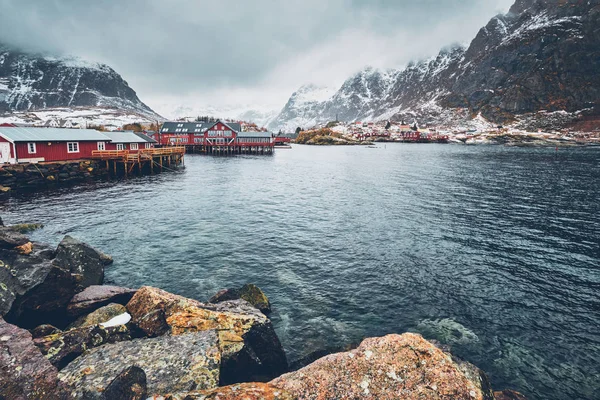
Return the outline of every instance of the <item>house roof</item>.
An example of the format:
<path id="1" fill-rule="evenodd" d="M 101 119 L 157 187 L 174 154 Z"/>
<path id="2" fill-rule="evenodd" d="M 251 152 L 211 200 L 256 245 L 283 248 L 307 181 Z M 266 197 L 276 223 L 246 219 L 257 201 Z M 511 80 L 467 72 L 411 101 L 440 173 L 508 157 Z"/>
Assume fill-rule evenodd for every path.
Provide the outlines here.
<path id="1" fill-rule="evenodd" d="M 237 132 L 241 132 L 241 123 L 237 122 L 226 122 L 222 121 L 210 122 L 176 122 L 164 122 L 159 132 L 162 133 L 200 133 L 195 130 L 200 129 L 202 130 L 199 132 L 204 132 L 218 123 L 224 124 L 228 126 L 232 129 Z M 182 131 L 176 132 L 177 129 L 181 129 Z"/>
<path id="2" fill-rule="evenodd" d="M 114 131 L 112 132 L 105 132 L 104 134 L 109 138 L 112 143 L 147 143 L 147 140 L 139 136 L 133 131 Z"/>
<path id="3" fill-rule="evenodd" d="M 57 141 L 62 142 L 77 141 L 107 141 L 108 137 L 103 133 L 95 130 L 87 129 L 45 128 L 37 127 L 0 127 L 0 134 L 10 142 L 48 142 Z"/>
<path id="4" fill-rule="evenodd" d="M 141 138 L 146 142 L 151 143 L 157 143 L 157 141 L 153 139 L 146 134 L 142 133 L 134 132 L 134 134 Z"/>
<path id="5" fill-rule="evenodd" d="M 237 136 L 237 137 L 242 138 L 246 137 L 251 138 L 270 138 L 272 137 L 272 133 L 268 132 L 239 132 Z"/>

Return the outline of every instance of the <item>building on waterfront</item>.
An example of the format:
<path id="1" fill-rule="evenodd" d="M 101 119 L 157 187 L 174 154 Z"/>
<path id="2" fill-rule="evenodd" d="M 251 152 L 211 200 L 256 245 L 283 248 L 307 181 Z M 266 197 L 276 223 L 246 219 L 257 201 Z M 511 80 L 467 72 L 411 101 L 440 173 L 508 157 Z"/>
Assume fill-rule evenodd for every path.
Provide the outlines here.
<path id="1" fill-rule="evenodd" d="M 11 163 L 30 163 L 63 161 L 93 158 L 95 152 L 101 151 L 122 150 L 132 154 L 142 150 L 154 148 L 156 141 L 146 135 L 132 131 L 110 132 L 100 132 L 95 130 L 83 129 L 26 127 L 0 127 L 0 164 Z"/>
<path id="2" fill-rule="evenodd" d="M 111 141 L 104 133 L 95 130 L 83 129 L 45 128 L 0 127 L 0 163 L 29 163 L 72 160 L 92 157 L 92 151 L 97 150 Z"/>
<path id="3" fill-rule="evenodd" d="M 272 153 L 275 142 L 275 135 L 269 132 L 244 132 L 240 123 L 217 121 L 215 122 L 165 122 L 154 138 L 162 146 L 185 146 L 188 152 L 198 152 L 214 154 Z"/>

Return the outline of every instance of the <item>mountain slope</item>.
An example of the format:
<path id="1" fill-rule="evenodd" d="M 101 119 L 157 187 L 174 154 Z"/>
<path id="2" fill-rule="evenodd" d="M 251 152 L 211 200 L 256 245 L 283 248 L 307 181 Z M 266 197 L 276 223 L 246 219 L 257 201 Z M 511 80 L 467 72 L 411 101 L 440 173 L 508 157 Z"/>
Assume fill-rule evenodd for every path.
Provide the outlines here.
<path id="1" fill-rule="evenodd" d="M 574 113 L 586 109 L 595 109 L 594 113 L 600 113 L 600 6 L 598 0 L 517 0 L 508 14 L 494 17 L 478 34 L 468 47 L 456 46 L 445 49 L 432 59 L 410 64 L 402 70 L 384 72 L 367 69 L 348 79 L 339 91 L 328 99 L 296 113 L 302 113 L 305 120 L 321 123 L 335 119 L 336 115 L 344 121 L 418 118 L 422 121 L 449 126 L 468 123 L 470 119 L 483 117 L 496 123 L 510 122 L 522 115 L 544 110 Z M 289 102 L 275 122 L 282 125 L 286 123 Z"/>
<path id="2" fill-rule="evenodd" d="M 133 112 L 152 118 L 160 117 L 139 99 L 135 92 L 120 75 L 107 65 L 95 63 L 89 63 L 73 58 L 58 59 L 16 51 L 0 44 L 0 112 L 35 110 L 62 107 L 104 107 Z"/>

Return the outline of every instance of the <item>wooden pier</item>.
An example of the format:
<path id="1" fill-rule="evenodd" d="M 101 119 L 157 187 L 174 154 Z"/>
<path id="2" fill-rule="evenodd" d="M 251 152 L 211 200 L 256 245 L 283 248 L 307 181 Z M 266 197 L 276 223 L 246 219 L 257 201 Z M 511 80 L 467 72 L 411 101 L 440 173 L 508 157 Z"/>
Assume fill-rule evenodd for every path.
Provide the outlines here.
<path id="1" fill-rule="evenodd" d="M 189 145 L 185 146 L 186 152 L 193 154 L 227 155 L 240 155 L 244 154 L 251 155 L 266 155 L 273 154 L 274 150 L 274 145 L 267 143 L 261 145 L 253 144 L 254 145 L 247 144 L 247 145 L 235 143 L 230 145 Z"/>
<path id="2" fill-rule="evenodd" d="M 93 151 L 91 158 L 104 161 L 106 162 L 106 169 L 113 172 L 116 177 L 121 171 L 126 176 L 131 175 L 136 173 L 140 174 L 146 171 L 152 173 L 170 169 L 183 164 L 186 150 L 182 145 L 172 147 L 141 149 L 137 151 L 123 150 L 101 150 Z"/>

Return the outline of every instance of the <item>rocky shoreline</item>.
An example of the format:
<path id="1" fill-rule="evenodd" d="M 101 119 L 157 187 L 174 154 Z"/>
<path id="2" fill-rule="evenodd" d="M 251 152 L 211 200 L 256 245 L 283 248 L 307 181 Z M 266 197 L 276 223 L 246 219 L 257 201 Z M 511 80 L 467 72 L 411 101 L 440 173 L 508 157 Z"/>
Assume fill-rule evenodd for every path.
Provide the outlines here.
<path id="1" fill-rule="evenodd" d="M 513 391 L 493 392 L 485 374 L 473 365 L 453 357 L 446 349 L 411 333 L 366 339 L 352 350 L 325 355 L 307 364 L 290 367 L 284 350 L 268 317 L 271 307 L 268 297 L 256 286 L 249 284 L 240 288 L 221 291 L 205 303 L 148 286 L 135 289 L 104 285 L 104 270 L 113 262 L 110 257 L 67 235 L 55 249 L 43 243 L 32 242 L 22 233 L 36 226 L 22 226 L 0 228 L 0 399 L 174 399 L 414 399 L 523 400 L 523 396 Z"/>

